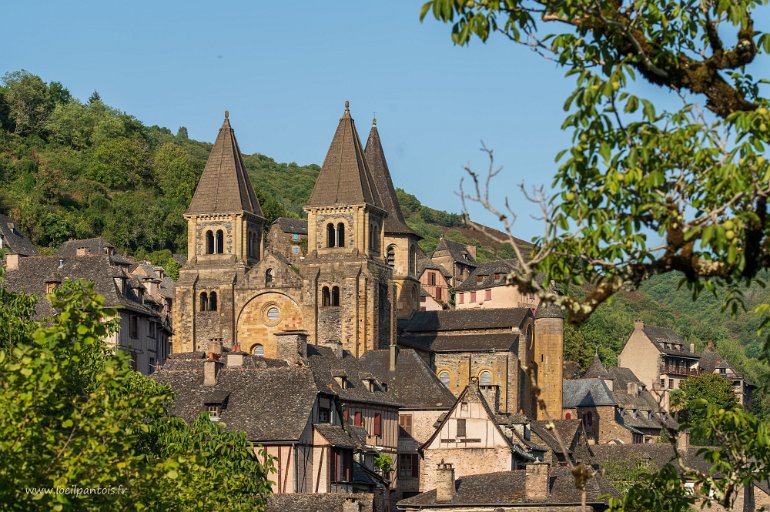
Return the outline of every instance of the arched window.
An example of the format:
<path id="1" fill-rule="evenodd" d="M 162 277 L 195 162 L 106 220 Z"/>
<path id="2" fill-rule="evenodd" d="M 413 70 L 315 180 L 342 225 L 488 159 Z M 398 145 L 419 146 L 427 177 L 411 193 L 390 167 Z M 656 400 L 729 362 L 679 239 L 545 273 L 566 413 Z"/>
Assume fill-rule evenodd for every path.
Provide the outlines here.
<path id="1" fill-rule="evenodd" d="M 394 267 L 395 265 L 396 249 L 394 245 L 389 245 L 386 252 L 386 261 L 389 266 Z"/>
<path id="2" fill-rule="evenodd" d="M 331 305 L 334 306 L 339 306 L 340 304 L 340 291 L 338 286 L 334 286 L 332 289 L 331 296 Z"/>
<path id="3" fill-rule="evenodd" d="M 322 306 L 325 307 L 329 306 L 331 304 L 331 300 L 330 291 L 328 287 L 324 286 L 322 290 Z"/>
<path id="4" fill-rule="evenodd" d="M 213 254 L 214 252 L 214 236 L 211 230 L 206 231 L 206 254 Z"/>
<path id="5" fill-rule="evenodd" d="M 208 307 L 208 298 L 207 294 L 204 292 L 200 294 L 200 301 L 199 310 L 202 311 L 207 311 Z"/>
<path id="6" fill-rule="evenodd" d="M 479 380 L 481 386 L 488 386 L 492 384 L 492 379 L 491 372 L 485 370 L 481 372 Z"/>
<path id="7" fill-rule="evenodd" d="M 270 268 L 266 270 L 265 277 L 265 282 L 267 286 L 271 285 L 273 281 L 273 270 L 274 269 Z"/>
<path id="8" fill-rule="evenodd" d="M 327 247 L 335 247 L 335 228 L 333 224 L 329 223 L 327 226 Z"/>
<path id="9" fill-rule="evenodd" d="M 251 355 L 263 357 L 264 355 L 264 348 L 262 344 L 256 343 L 251 349 Z"/>
<path id="10" fill-rule="evenodd" d="M 223 252 L 224 239 L 222 230 L 217 230 L 216 235 L 216 251 L 214 251 L 218 254 L 222 254 Z"/>
<path id="11" fill-rule="evenodd" d="M 345 227 L 344 223 L 338 223 L 337 228 L 337 247 L 345 247 Z"/>
<path id="12" fill-rule="evenodd" d="M 450 375 L 448 371 L 442 371 L 439 375 L 439 379 L 443 385 L 447 388 L 451 387 L 450 386 Z"/>
<path id="13" fill-rule="evenodd" d="M 279 320 L 280 316 L 280 312 L 278 308 L 274 306 L 269 308 L 266 315 L 268 320 L 272 322 Z"/>
<path id="14" fill-rule="evenodd" d="M 207 308 L 211 311 L 216 311 L 217 309 L 217 296 L 216 292 L 211 292 L 209 296 L 209 308 Z"/>

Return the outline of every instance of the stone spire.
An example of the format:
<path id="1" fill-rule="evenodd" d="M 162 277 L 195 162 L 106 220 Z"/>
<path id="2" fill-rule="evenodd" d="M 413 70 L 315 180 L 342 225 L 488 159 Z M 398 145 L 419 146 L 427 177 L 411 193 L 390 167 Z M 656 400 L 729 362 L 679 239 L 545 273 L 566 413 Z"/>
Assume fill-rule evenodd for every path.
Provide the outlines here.
<path id="1" fill-rule="evenodd" d="M 388 214 L 384 223 L 385 234 L 404 234 L 417 236 L 408 226 L 405 221 L 399 204 L 382 146 L 376 123 L 376 116 L 372 123 L 372 127 L 366 144 L 365 155 L 368 165 L 377 187 L 380 192 L 384 207 Z"/>
<path id="2" fill-rule="evenodd" d="M 366 204 L 385 211 L 381 197 L 367 164 L 363 149 L 354 122 L 350 114 L 348 101 L 346 101 L 344 113 L 340 120 L 322 167 L 307 205 L 309 207 L 318 207 L 338 205 L 357 205 Z"/>
<path id="3" fill-rule="evenodd" d="M 260 217 L 264 216 L 244 164 L 234 132 L 230 125 L 228 112 L 226 110 L 224 120 L 210 154 L 186 214 L 237 213 L 243 211 L 254 214 Z"/>
<path id="4" fill-rule="evenodd" d="M 597 353 L 593 359 L 591 364 L 583 376 L 583 378 L 596 378 L 605 380 L 609 380 L 610 376 L 608 372 L 602 363 Z"/>

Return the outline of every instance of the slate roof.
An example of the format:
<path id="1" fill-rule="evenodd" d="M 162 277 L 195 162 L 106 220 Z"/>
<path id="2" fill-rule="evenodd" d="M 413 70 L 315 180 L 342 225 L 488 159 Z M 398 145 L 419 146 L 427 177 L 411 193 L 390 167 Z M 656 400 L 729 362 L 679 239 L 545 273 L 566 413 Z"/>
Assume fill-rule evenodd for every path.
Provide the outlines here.
<path id="1" fill-rule="evenodd" d="M 194 354 L 187 358 L 170 357 L 161 369 L 152 374 L 152 378 L 159 382 L 169 384 L 176 393 L 171 412 L 189 423 L 194 421 L 204 409 L 204 401 L 216 392 L 229 392 L 226 406 L 221 410 L 220 419 L 228 430 L 246 432 L 250 440 L 255 442 L 298 441 L 311 416 L 313 405 L 319 392 L 310 369 L 305 367 L 273 366 L 258 368 L 259 361 L 253 361 L 251 365 L 240 368 L 228 368 L 224 363 L 218 371 L 216 386 L 203 386 L 203 371 L 205 359 L 199 354 Z M 244 356 L 244 360 L 259 360 L 264 358 Z"/>
<path id="2" fill-rule="evenodd" d="M 547 425 L 552 422 L 544 420 L 535 420 L 531 421 L 530 426 L 532 432 L 542 439 L 550 449 L 557 453 L 565 455 L 569 455 L 579 440 L 578 438 L 582 427 L 582 420 L 578 419 L 561 419 L 559 420 L 553 420 L 554 430 L 548 429 Z M 554 431 L 558 434 L 567 451 L 566 453 L 562 449 L 554 433 Z"/>
<path id="3" fill-rule="evenodd" d="M 525 488 L 526 470 L 518 470 L 467 476 L 457 479 L 455 483 L 456 493 L 451 502 L 436 502 L 436 491 L 432 490 L 398 502 L 399 507 L 428 508 L 432 506 L 461 507 L 511 507 L 542 507 L 571 504 L 579 506 L 581 502 L 581 492 L 576 488 L 574 479 L 568 467 L 551 467 L 550 472 L 548 497 L 544 500 L 532 500 L 526 496 Z M 606 494 L 617 495 L 615 489 L 598 473 L 587 482 L 587 503 L 594 506 L 607 504 L 605 499 L 599 497 Z"/>
<path id="4" fill-rule="evenodd" d="M 4 215 L 0 214 L 0 248 L 8 250 L 13 254 L 18 254 L 24 256 L 33 256 L 38 254 L 34 244 L 20 231 L 16 222 Z"/>
<path id="5" fill-rule="evenodd" d="M 589 367 L 584 374 L 582 378 L 589 379 L 589 378 L 596 379 L 609 379 L 610 375 L 602 363 L 597 353 L 593 359 Z"/>
<path id="6" fill-rule="evenodd" d="M 522 326 L 526 318 L 532 314 L 528 308 L 492 308 L 488 309 L 466 309 L 439 311 L 417 311 L 403 326 L 404 333 L 429 332 L 473 330 L 484 329 L 511 329 Z"/>
<path id="7" fill-rule="evenodd" d="M 350 115 L 347 101 L 345 110 L 340 120 L 329 149 L 307 204 L 308 207 L 314 207 L 340 205 L 355 205 L 366 204 L 384 210 L 384 206 L 381 197 L 367 163 L 354 121 Z"/>
<path id="8" fill-rule="evenodd" d="M 647 444 L 614 445 L 606 444 L 590 446 L 593 465 L 600 467 L 612 461 L 628 461 L 640 457 L 649 463 L 652 469 L 658 469 L 673 460 L 675 454 L 673 446 L 669 443 L 651 443 Z M 709 463 L 698 452 L 702 447 L 689 446 L 684 453 L 684 460 L 687 465 L 699 471 L 708 472 L 710 468 Z"/>
<path id="9" fill-rule="evenodd" d="M 388 214 L 384 222 L 384 229 L 386 234 L 402 234 L 418 236 L 406 223 L 401 210 L 381 143 L 375 119 L 369 135 L 364 152 L 369 168 L 379 193 L 385 209 Z"/>
<path id="10" fill-rule="evenodd" d="M 424 271 L 429 269 L 439 271 L 445 278 L 450 279 L 453 274 L 441 265 L 434 262 L 430 259 L 424 258 L 417 261 L 417 275 L 420 276 L 422 275 Z"/>
<path id="11" fill-rule="evenodd" d="M 361 505 L 360 512 L 374 512 L 374 497 L 372 494 L 360 493 L 324 493 L 322 494 L 273 494 L 268 497 L 267 503 L 266 512 L 317 512 L 321 511 L 328 512 L 344 512 L 343 505 L 347 500 L 353 500 L 358 501 Z"/>
<path id="12" fill-rule="evenodd" d="M 427 350 L 435 352 L 477 352 L 500 351 L 510 351 L 517 352 L 520 334 L 512 333 L 499 333 L 452 335 L 420 336 L 408 336 L 402 335 L 398 337 L 398 343 L 421 350 Z"/>
<path id="13" fill-rule="evenodd" d="M 467 278 L 461 284 L 456 287 L 456 291 L 470 291 L 495 287 L 506 286 L 506 281 L 505 276 L 513 270 L 515 265 L 516 260 L 510 259 L 478 263 L 477 267 L 472 270 Z M 496 279 L 494 274 L 502 274 L 502 279 Z M 481 282 L 477 281 L 480 276 L 482 278 Z"/>
<path id="14" fill-rule="evenodd" d="M 273 224 L 277 225 L 284 233 L 299 234 L 308 235 L 308 224 L 306 219 L 297 219 L 284 217 L 280 217 L 275 220 Z"/>
<path id="15" fill-rule="evenodd" d="M 699 365 L 703 372 L 709 373 L 713 373 L 717 370 L 723 369 L 732 371 L 738 378 L 743 379 L 747 386 L 756 387 L 752 382 L 745 378 L 745 376 L 729 363 L 721 354 L 717 352 L 711 347 L 707 347 L 701 354 Z"/>
<path id="16" fill-rule="evenodd" d="M 576 379 L 576 380 L 563 380 L 563 408 L 570 408 L 600 406 L 612 406 L 617 405 L 610 390 L 603 380 L 599 379 Z"/>
<path id="17" fill-rule="evenodd" d="M 659 351 L 665 354 L 696 359 L 700 358 L 699 354 L 691 352 L 685 340 L 669 328 L 644 325 L 643 330 L 644 334 L 651 340 Z M 674 348 L 667 348 L 667 345 L 672 345 Z"/>
<path id="18" fill-rule="evenodd" d="M 113 264 L 108 255 L 102 254 L 91 256 L 68 257 L 52 256 L 32 256 L 19 259 L 19 269 L 7 271 L 5 276 L 4 287 L 11 291 L 46 297 L 46 281 L 61 282 L 66 279 L 83 279 L 93 283 L 95 292 L 105 297 L 105 306 L 122 308 L 150 316 L 158 316 L 155 312 L 140 303 L 132 289 L 127 286 L 124 294 L 120 294 L 113 278 L 120 277 L 129 280 L 128 276 L 121 267 Z M 56 313 L 46 298 L 36 303 L 36 319 L 43 319 Z"/>
<path id="19" fill-rule="evenodd" d="M 369 351 L 361 357 L 362 363 L 383 382 L 387 383 L 388 389 L 394 400 L 402 404 L 404 409 L 418 409 L 422 410 L 441 409 L 448 409 L 455 403 L 455 398 L 452 394 L 439 380 L 431 369 L 419 355 L 414 350 L 400 348 L 396 357 L 396 373 L 389 371 L 390 358 L 389 349 Z"/>
<path id="20" fill-rule="evenodd" d="M 359 442 L 350 435 L 341 425 L 323 424 L 315 424 L 314 427 L 332 446 L 336 447 L 354 449 L 360 446 Z"/>
<path id="21" fill-rule="evenodd" d="M 247 172 L 234 132 L 229 123 L 229 115 L 225 111 L 225 118 L 215 141 L 187 212 L 188 214 L 225 213 L 237 213 L 243 211 L 262 217 L 264 216 Z"/>
<path id="22" fill-rule="evenodd" d="M 99 237 L 84 239 L 72 239 L 65 242 L 57 249 L 56 255 L 67 257 L 76 257 L 78 248 L 85 248 L 90 255 L 99 255 L 106 254 L 110 255 L 111 262 L 118 265 L 125 266 L 135 265 L 136 263 L 132 258 L 123 256 L 115 252 L 115 248 L 112 244 Z"/>
<path id="23" fill-rule="evenodd" d="M 361 360 L 356 358 L 345 350 L 341 358 L 336 356 L 330 347 L 308 345 L 308 362 L 312 371 L 318 389 L 327 389 L 339 396 L 341 400 L 359 402 L 377 403 L 381 405 L 395 407 L 399 405 L 389 391 L 385 391 L 379 383 L 375 384 L 373 392 L 368 390 L 362 381 L 370 370 Z M 345 389 L 341 388 L 335 379 L 335 376 L 346 376 L 347 382 Z"/>
<path id="24" fill-rule="evenodd" d="M 459 242 L 456 242 L 442 237 L 436 247 L 433 254 L 443 251 L 447 251 L 454 261 L 470 266 L 477 266 L 477 263 L 475 259 L 468 251 L 466 245 Z"/>

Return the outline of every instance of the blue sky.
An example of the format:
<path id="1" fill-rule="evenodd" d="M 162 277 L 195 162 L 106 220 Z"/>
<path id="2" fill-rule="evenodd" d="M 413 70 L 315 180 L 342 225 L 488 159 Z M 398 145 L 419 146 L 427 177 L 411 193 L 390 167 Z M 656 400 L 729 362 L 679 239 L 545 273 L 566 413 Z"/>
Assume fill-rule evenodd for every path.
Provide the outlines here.
<path id="1" fill-rule="evenodd" d="M 499 38 L 486 45 L 476 43 L 464 49 L 451 45 L 449 27 L 428 19 L 423 25 L 418 20 L 421 1 L 244 2 L 164 1 L 149 2 L 14 2 L 5 6 L 0 45 L 3 49 L 0 73 L 24 68 L 49 80 L 61 81 L 81 100 L 97 89 L 106 103 L 134 115 L 143 122 L 175 129 L 186 125 L 191 137 L 212 142 L 227 108 L 243 152 L 261 152 L 283 162 L 322 163 L 346 98 L 364 141 L 375 111 L 394 182 L 432 207 L 459 212 L 458 184 L 467 162 L 482 170 L 487 164 L 479 149 L 481 139 L 496 152 L 497 163 L 505 168 L 494 185 L 498 202 L 507 195 L 520 217 L 514 230 L 525 239 L 540 234 L 542 226 L 529 218 L 537 210 L 523 199 L 517 187 L 522 181 L 529 186 L 549 185 L 555 170 L 554 155 L 567 144 L 567 137 L 559 128 L 563 118 L 562 105 L 573 85 L 554 64 Z M 476 219 L 494 225 L 494 220 L 480 212 Z"/>

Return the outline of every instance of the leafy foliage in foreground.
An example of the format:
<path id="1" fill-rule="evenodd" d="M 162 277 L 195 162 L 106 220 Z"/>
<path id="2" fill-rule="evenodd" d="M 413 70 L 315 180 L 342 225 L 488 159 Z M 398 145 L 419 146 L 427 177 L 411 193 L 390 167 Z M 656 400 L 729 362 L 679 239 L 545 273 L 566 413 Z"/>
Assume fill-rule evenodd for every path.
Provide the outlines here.
<path id="1" fill-rule="evenodd" d="M 267 477 L 273 463 L 263 452 L 260 461 L 243 434 L 226 432 L 203 417 L 190 426 L 166 412 L 172 397 L 171 389 L 131 370 L 124 352 L 113 353 L 104 342 L 114 330 L 114 311 L 103 308 L 103 297 L 92 294 L 90 284 L 65 281 L 49 298 L 60 313 L 49 327 L 36 327 L 32 336 L 0 351 L 0 403 L 4 404 L 0 422 L 0 501 L 7 510 L 45 509 L 50 510 L 211 510 L 222 507 L 235 510 L 261 510 L 271 487 Z M 100 494 L 77 494 L 76 489 L 108 489 Z M 62 492 L 31 491 L 61 488 Z"/>

